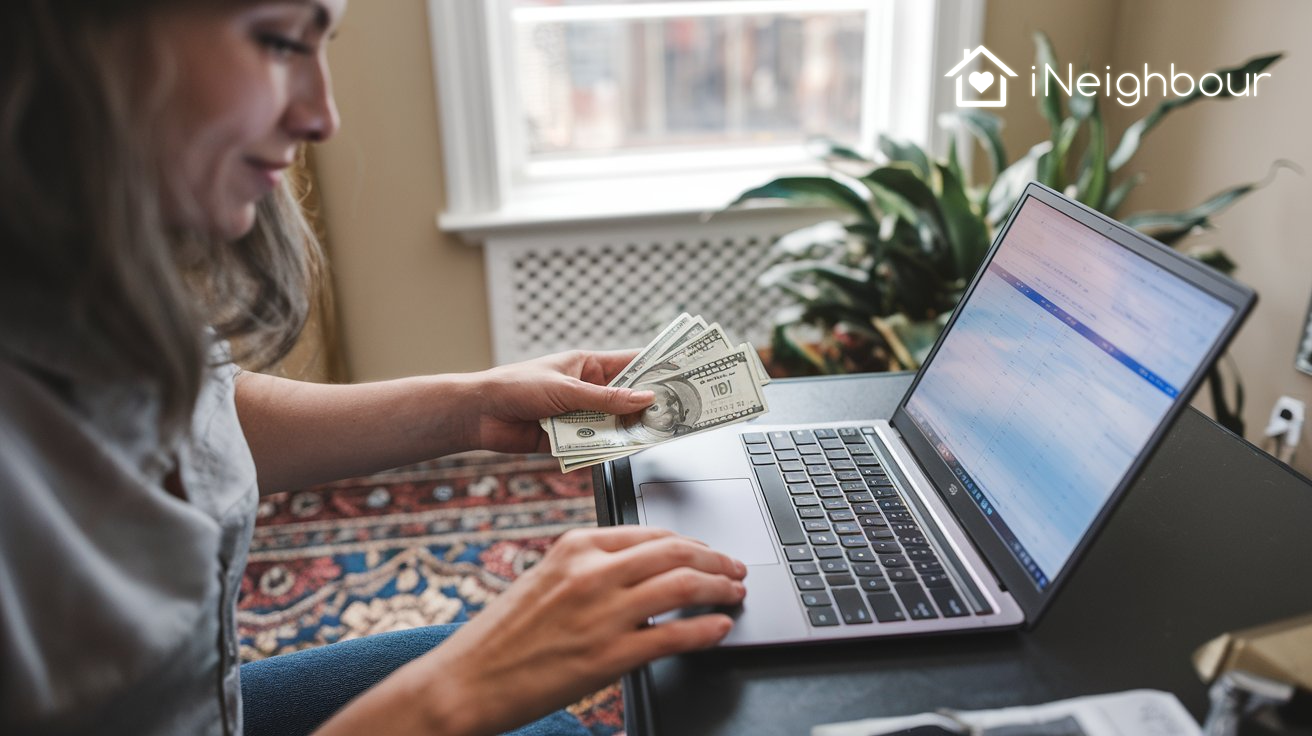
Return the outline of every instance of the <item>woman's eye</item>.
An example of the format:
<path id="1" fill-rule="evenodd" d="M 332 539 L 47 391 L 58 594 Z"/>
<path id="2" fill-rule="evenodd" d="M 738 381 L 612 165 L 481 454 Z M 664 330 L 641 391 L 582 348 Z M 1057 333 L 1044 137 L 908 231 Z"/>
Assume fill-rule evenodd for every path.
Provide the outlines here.
<path id="1" fill-rule="evenodd" d="M 258 41 L 272 53 L 279 57 L 288 57 L 294 54 L 305 54 L 310 52 L 310 47 L 306 44 L 278 34 L 261 34 Z"/>

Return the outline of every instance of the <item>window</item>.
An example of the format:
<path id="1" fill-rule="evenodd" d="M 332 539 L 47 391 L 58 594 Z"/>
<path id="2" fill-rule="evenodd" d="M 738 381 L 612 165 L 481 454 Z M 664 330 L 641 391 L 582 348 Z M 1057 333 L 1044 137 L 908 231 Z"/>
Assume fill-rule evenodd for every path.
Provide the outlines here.
<path id="1" fill-rule="evenodd" d="M 978 37 L 979 0 L 553 0 L 430 0 L 448 187 L 443 227 L 461 229 L 715 209 L 744 188 L 785 171 L 799 171 L 816 166 L 805 148 L 809 137 L 823 135 L 866 149 L 880 132 L 932 144 L 939 49 L 951 60 Z"/>

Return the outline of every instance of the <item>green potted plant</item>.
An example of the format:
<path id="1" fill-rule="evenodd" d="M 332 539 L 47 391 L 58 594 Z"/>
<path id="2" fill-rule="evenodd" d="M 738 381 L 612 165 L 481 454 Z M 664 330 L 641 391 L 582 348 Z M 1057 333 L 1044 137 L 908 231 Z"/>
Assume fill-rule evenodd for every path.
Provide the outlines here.
<path id="1" fill-rule="evenodd" d="M 1182 212 L 1144 212 L 1122 217 L 1120 211 L 1129 194 L 1146 176 L 1125 171 L 1143 139 L 1169 113 L 1203 98 L 1200 88 L 1191 95 L 1161 101 L 1150 114 L 1127 127 L 1113 147 L 1096 96 L 1056 94 L 1039 98 L 1039 111 L 1049 124 L 1050 135 L 1016 160 L 1009 160 L 1000 136 L 1001 120 L 976 109 L 944 115 L 939 122 L 955 132 L 965 130 L 982 148 L 989 162 L 989 174 L 978 184 L 966 180 L 953 134 L 945 160 L 938 160 L 913 143 L 880 136 L 873 160 L 831 140 L 817 140 L 818 156 L 828 165 L 827 175 L 782 177 L 742 193 L 729 208 L 758 203 L 832 207 L 843 216 L 787 234 L 774 245 L 781 261 L 760 276 L 760 286 L 785 290 L 795 303 L 774 317 L 770 358 L 773 373 L 795 375 L 915 369 L 925 357 L 990 246 L 995 230 L 1006 218 L 1028 181 L 1037 180 L 1176 248 L 1192 233 L 1211 226 L 1211 217 L 1264 184 L 1287 162 L 1274 162 L 1266 179 L 1229 188 Z M 1228 397 L 1216 367 L 1207 378 L 1218 421 L 1242 436 L 1242 385 L 1236 380 Z M 1217 97 L 1229 97 L 1246 75 L 1257 75 L 1282 57 L 1273 53 L 1215 73 L 1228 83 Z M 1235 265 L 1220 249 L 1190 251 L 1206 264 L 1229 274 Z M 1035 34 L 1038 65 L 1056 65 L 1053 49 L 1044 33 Z"/>

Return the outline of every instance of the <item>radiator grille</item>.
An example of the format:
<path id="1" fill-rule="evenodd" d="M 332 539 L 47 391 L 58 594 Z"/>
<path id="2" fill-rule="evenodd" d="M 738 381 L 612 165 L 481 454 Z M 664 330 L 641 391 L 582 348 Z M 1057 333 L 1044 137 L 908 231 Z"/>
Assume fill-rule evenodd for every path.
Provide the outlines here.
<path id="1" fill-rule="evenodd" d="M 775 311 L 789 301 L 778 290 L 757 287 L 756 278 L 779 259 L 771 254 L 771 244 L 785 232 L 813 221 L 775 216 L 752 227 L 702 224 L 610 232 L 581 233 L 566 237 L 489 240 L 486 246 L 495 356 L 499 364 L 573 348 L 612 349 L 642 346 L 654 336 L 656 330 L 682 311 L 701 315 L 709 322 L 719 322 L 735 337 L 762 346 L 768 343 L 770 320 Z"/>

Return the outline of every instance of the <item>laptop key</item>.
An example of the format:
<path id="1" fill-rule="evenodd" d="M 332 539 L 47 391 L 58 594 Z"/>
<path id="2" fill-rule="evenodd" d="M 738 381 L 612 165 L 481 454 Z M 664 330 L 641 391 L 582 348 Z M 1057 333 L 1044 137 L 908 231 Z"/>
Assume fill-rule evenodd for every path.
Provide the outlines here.
<path id="1" fill-rule="evenodd" d="M 848 459 L 849 455 L 845 447 L 837 447 L 839 448 L 826 449 L 824 453 L 825 457 L 829 460 L 843 460 Z"/>
<path id="2" fill-rule="evenodd" d="M 894 568 L 886 570 L 886 574 L 889 580 L 896 583 L 907 582 L 915 582 L 917 578 L 914 572 L 908 568 Z"/>
<path id="3" fill-rule="evenodd" d="M 767 444 L 748 444 L 745 446 L 748 453 L 752 455 L 772 455 L 774 450 Z"/>
<path id="4" fill-rule="evenodd" d="M 822 455 L 825 450 L 817 444 L 810 444 L 806 445 L 798 445 L 798 452 L 804 457 L 813 457 Z"/>
<path id="5" fill-rule="evenodd" d="M 812 562 L 801 562 L 790 564 L 790 569 L 794 575 L 815 575 L 819 573 L 819 569 L 816 563 Z"/>
<path id="6" fill-rule="evenodd" d="M 853 521 L 847 521 L 833 524 L 833 531 L 837 534 L 843 535 L 858 534 L 863 533 L 860 525 Z"/>
<path id="7" fill-rule="evenodd" d="M 947 587 L 951 587 L 952 584 L 949 576 L 944 573 L 935 573 L 933 574 L 926 574 L 921 577 L 922 582 L 925 586 L 930 588 Z"/>
<path id="8" fill-rule="evenodd" d="M 786 545 L 796 545 L 805 541 L 798 519 L 789 503 L 789 493 L 778 470 L 771 466 L 757 466 L 755 471 L 781 544 Z M 808 497 L 814 499 L 814 495 Z"/>
<path id="9" fill-rule="evenodd" d="M 883 528 L 870 528 L 867 535 L 872 542 L 877 541 L 891 541 L 895 538 L 893 532 Z"/>
<path id="10" fill-rule="evenodd" d="M 784 472 L 783 477 L 785 483 L 794 483 L 807 482 L 809 478 L 808 474 L 803 469 L 798 471 Z"/>
<path id="11" fill-rule="evenodd" d="M 864 577 L 859 579 L 860 588 L 868 593 L 881 592 L 891 592 L 892 588 L 888 580 L 882 577 Z"/>
<path id="12" fill-rule="evenodd" d="M 841 459 L 839 460 L 831 460 L 830 465 L 836 470 L 854 470 L 856 467 L 855 463 L 851 460 L 845 460 Z"/>
<path id="13" fill-rule="evenodd" d="M 848 559 L 854 562 L 874 562 L 877 558 L 868 548 L 852 548 L 847 550 L 847 555 Z"/>
<path id="14" fill-rule="evenodd" d="M 859 455 L 873 455 L 873 451 L 870 447 L 862 445 L 853 445 L 849 448 L 849 452 L 854 456 Z"/>
<path id="15" fill-rule="evenodd" d="M 848 471 L 838 471 L 834 473 L 835 476 L 840 482 L 845 481 L 859 481 L 862 477 L 858 471 L 846 470 Z"/>
<path id="16" fill-rule="evenodd" d="M 779 461 L 801 461 L 801 456 L 799 452 L 795 450 L 782 450 L 774 452 L 774 454 Z"/>
<path id="17" fill-rule="evenodd" d="M 824 464 L 810 464 L 806 466 L 806 471 L 809 476 L 830 476 L 830 468 Z"/>
<path id="18" fill-rule="evenodd" d="M 922 573 L 937 573 L 943 571 L 942 565 L 936 560 L 932 561 L 924 561 L 915 563 L 915 566 L 918 571 Z"/>
<path id="19" fill-rule="evenodd" d="M 804 429 L 800 430 L 794 430 L 790 433 L 795 444 L 799 445 L 808 444 L 815 444 L 817 440 L 813 431 Z"/>
<path id="20" fill-rule="evenodd" d="M 845 535 L 840 537 L 839 542 L 843 547 L 865 547 L 868 543 L 866 539 L 863 535 L 857 534 L 855 535 Z"/>
<path id="21" fill-rule="evenodd" d="M 808 483 L 791 483 L 787 484 L 788 492 L 793 495 L 800 495 L 812 493 L 815 488 Z"/>
<path id="22" fill-rule="evenodd" d="M 919 526 L 913 522 L 900 522 L 891 524 L 890 523 L 890 528 L 899 535 L 906 534 L 913 534 L 921 532 Z"/>
<path id="23" fill-rule="evenodd" d="M 812 625 L 817 627 L 826 626 L 834 626 L 838 625 L 839 621 L 836 614 L 832 608 L 827 606 L 808 608 L 807 612 Z"/>
<path id="24" fill-rule="evenodd" d="M 811 476 L 810 482 L 818 486 L 824 485 L 837 486 L 839 482 L 830 474 L 827 473 L 822 475 Z"/>
<path id="25" fill-rule="evenodd" d="M 821 577 L 817 575 L 809 575 L 805 576 L 799 576 L 795 577 L 795 583 L 799 591 L 806 591 L 823 590 L 825 586 Z"/>
<path id="26" fill-rule="evenodd" d="M 871 545 L 876 553 L 881 554 L 897 555 L 901 553 L 901 548 L 896 542 L 880 541 L 874 541 Z"/>
<path id="27" fill-rule="evenodd" d="M 858 428 L 845 427 L 838 430 L 839 437 L 847 444 L 865 444 L 864 437 Z"/>
<path id="28" fill-rule="evenodd" d="M 866 491 L 866 487 L 864 483 L 857 481 L 843 481 L 839 483 L 839 487 L 843 489 L 844 492 L 862 492 Z M 872 499 L 866 499 L 867 502 Z"/>
<path id="29" fill-rule="evenodd" d="M 798 508 L 797 511 L 797 516 L 803 519 L 811 519 L 824 518 L 825 511 L 817 506 Z"/>
<path id="30" fill-rule="evenodd" d="M 840 613 L 845 623 L 850 624 L 872 623 L 871 615 L 864 602 L 860 593 L 856 588 L 846 587 L 844 588 L 836 588 L 832 592 Z"/>
<path id="31" fill-rule="evenodd" d="M 753 465 L 773 465 L 775 461 L 772 455 L 749 455 L 750 458 Z"/>
<path id="32" fill-rule="evenodd" d="M 823 606 L 831 606 L 832 602 L 827 592 L 819 591 L 810 591 L 801 594 L 801 598 L 804 605 L 808 607 Z"/>
<path id="33" fill-rule="evenodd" d="M 856 517 L 851 510 L 845 509 L 841 509 L 839 510 L 829 511 L 828 516 L 831 521 L 839 522 L 850 521 Z"/>
<path id="34" fill-rule="evenodd" d="M 919 583 L 900 583 L 895 585 L 895 590 L 912 619 L 921 620 L 938 618 L 938 615 Z"/>
<path id="35" fill-rule="evenodd" d="M 861 504 L 854 504 L 853 509 L 857 514 L 874 516 L 880 514 L 880 511 L 876 505 L 872 503 L 863 503 Z"/>
<path id="36" fill-rule="evenodd" d="M 849 569 L 848 563 L 842 559 L 824 559 L 819 564 L 820 570 L 825 573 L 838 573 L 847 572 Z"/>
<path id="37" fill-rule="evenodd" d="M 768 441 L 766 435 L 761 432 L 748 432 L 741 435 L 742 439 L 745 443 L 752 444 L 765 443 Z"/>
<path id="38" fill-rule="evenodd" d="M 817 558 L 822 560 L 842 557 L 842 552 L 841 548 L 834 546 L 829 546 L 825 547 L 819 547 L 815 548 L 815 555 Z"/>
<path id="39" fill-rule="evenodd" d="M 795 449 L 795 445 L 792 440 L 789 432 L 785 431 L 773 431 L 769 433 L 769 441 L 772 447 L 776 450 L 782 450 Z"/>
<path id="40" fill-rule="evenodd" d="M 836 537 L 832 533 L 826 532 L 821 533 L 815 533 L 809 534 L 809 540 L 812 545 L 820 546 L 823 545 L 833 545 L 837 543 Z"/>
<path id="41" fill-rule="evenodd" d="M 836 439 L 838 436 L 835 430 L 831 429 L 816 429 L 814 431 L 815 437 L 819 440 L 832 439 Z"/>
<path id="42" fill-rule="evenodd" d="M 876 527 L 884 528 L 888 526 L 888 522 L 883 517 L 876 514 L 869 515 L 863 515 L 859 517 L 859 521 L 862 526 L 867 528 Z"/>
<path id="43" fill-rule="evenodd" d="M 904 522 L 913 521 L 913 518 L 909 512 L 901 511 L 888 511 L 884 516 L 891 522 Z"/>
<path id="44" fill-rule="evenodd" d="M 890 555 L 881 555 L 880 562 L 885 568 L 904 568 L 909 566 L 910 562 L 903 556 L 899 554 L 892 554 Z"/>
<path id="45" fill-rule="evenodd" d="M 809 519 L 802 522 L 803 529 L 807 532 L 822 532 L 830 530 L 829 522 L 823 519 Z"/>
<path id="46" fill-rule="evenodd" d="M 820 486 L 817 492 L 821 498 L 839 498 L 843 497 L 842 490 L 835 486 Z"/>
<path id="47" fill-rule="evenodd" d="M 867 469 L 873 469 L 878 470 L 881 466 L 877 458 L 867 455 L 860 455 L 854 454 L 853 458 L 856 465 L 864 470 Z"/>
<path id="48" fill-rule="evenodd" d="M 886 487 L 872 486 L 869 491 L 869 493 L 873 499 L 898 498 L 897 493 L 895 489 L 891 487 Z"/>
<path id="49" fill-rule="evenodd" d="M 850 574 L 842 573 L 825 575 L 825 580 L 831 588 L 855 585 L 855 580 Z"/>
<path id="50" fill-rule="evenodd" d="M 926 547 L 921 548 L 911 548 L 906 550 L 906 556 L 914 562 L 931 561 L 938 561 L 931 548 Z"/>
<path id="51" fill-rule="evenodd" d="M 835 498 L 826 498 L 821 501 L 821 505 L 828 510 L 840 510 L 848 508 L 848 503 L 846 499 L 841 497 Z"/>
<path id="52" fill-rule="evenodd" d="M 886 511 L 900 511 L 906 508 L 900 499 L 892 498 L 879 500 L 879 506 Z"/>
<path id="53" fill-rule="evenodd" d="M 860 503 L 869 502 L 874 500 L 873 496 L 867 492 L 862 491 L 849 494 L 848 497 L 849 502 L 854 503 Z"/>
<path id="54" fill-rule="evenodd" d="M 852 563 L 852 571 L 859 577 L 868 577 L 883 576 L 883 570 L 875 563 Z"/>
<path id="55" fill-rule="evenodd" d="M 819 438 L 818 445 L 826 450 L 843 449 L 846 445 L 841 441 L 843 440 L 835 438 Z M 817 432 L 817 437 L 819 437 L 819 432 Z"/>
<path id="56" fill-rule="evenodd" d="M 891 593 L 872 593 L 866 596 L 877 620 L 881 622 L 898 622 L 907 620 L 896 597 Z"/>
<path id="57" fill-rule="evenodd" d="M 907 536 L 899 538 L 899 542 L 906 548 L 925 547 L 929 547 L 929 541 L 923 536 L 915 535 L 913 536 Z"/>
<path id="58" fill-rule="evenodd" d="M 780 460 L 780 470 L 786 474 L 798 472 L 805 472 L 806 468 L 805 464 L 799 460 L 785 461 Z"/>
<path id="59" fill-rule="evenodd" d="M 930 592 L 944 617 L 952 618 L 966 616 L 970 613 L 953 588 L 949 587 L 941 587 L 939 588 L 931 588 Z"/>
<path id="60" fill-rule="evenodd" d="M 817 496 L 809 494 L 805 495 L 792 496 L 793 505 L 799 507 L 814 506 L 819 506 L 820 500 Z"/>
<path id="61" fill-rule="evenodd" d="M 805 545 L 799 545 L 795 546 L 788 546 L 784 547 L 785 555 L 790 562 L 795 562 L 806 561 L 812 559 L 810 548 Z"/>

